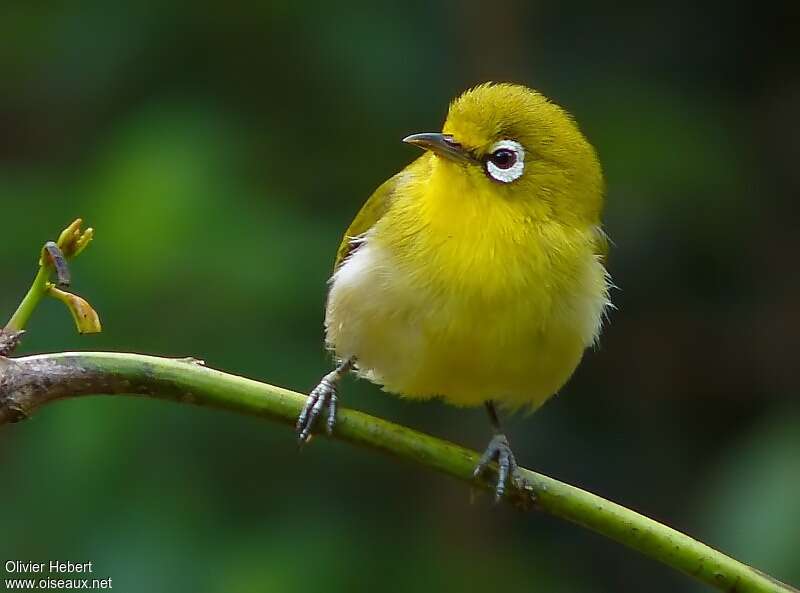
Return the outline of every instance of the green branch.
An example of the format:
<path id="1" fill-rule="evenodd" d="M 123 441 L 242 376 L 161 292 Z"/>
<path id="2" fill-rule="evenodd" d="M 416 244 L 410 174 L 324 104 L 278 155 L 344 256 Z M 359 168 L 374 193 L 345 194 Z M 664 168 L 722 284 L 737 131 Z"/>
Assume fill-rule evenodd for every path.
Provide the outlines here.
<path id="1" fill-rule="evenodd" d="M 0 406 L 0 424 L 26 416 L 42 405 L 60 398 L 98 394 L 127 394 L 154 397 L 263 417 L 293 425 L 305 401 L 305 395 L 204 367 L 192 359 L 178 360 L 123 353 L 61 353 L 0 360 L 0 398 L 7 406 Z M 522 473 L 532 487 L 532 492 L 515 490 L 509 491 L 505 500 L 521 510 L 536 508 L 585 527 L 619 542 L 723 591 L 784 593 L 796 590 L 677 531 L 626 508 L 583 490 L 523 468 Z M 390 454 L 487 489 L 491 487 L 487 482 L 475 482 L 471 475 L 479 457 L 478 453 L 402 426 L 352 410 L 341 409 L 334 438 Z"/>
<path id="2" fill-rule="evenodd" d="M 45 265 L 40 265 L 38 272 L 31 286 L 15 312 L 3 330 L 8 333 L 23 331 L 27 324 L 33 312 L 47 293 L 50 275 L 50 271 Z"/>

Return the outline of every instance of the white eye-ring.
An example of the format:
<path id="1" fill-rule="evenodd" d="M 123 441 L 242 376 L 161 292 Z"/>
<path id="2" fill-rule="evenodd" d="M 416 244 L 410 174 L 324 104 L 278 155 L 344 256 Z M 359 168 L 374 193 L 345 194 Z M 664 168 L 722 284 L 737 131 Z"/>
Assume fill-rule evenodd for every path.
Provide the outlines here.
<path id="1" fill-rule="evenodd" d="M 523 173 L 525 165 L 525 151 L 521 144 L 512 140 L 501 140 L 493 145 L 484 160 L 485 171 L 491 178 L 499 182 L 506 183 L 512 182 L 519 178 Z"/>

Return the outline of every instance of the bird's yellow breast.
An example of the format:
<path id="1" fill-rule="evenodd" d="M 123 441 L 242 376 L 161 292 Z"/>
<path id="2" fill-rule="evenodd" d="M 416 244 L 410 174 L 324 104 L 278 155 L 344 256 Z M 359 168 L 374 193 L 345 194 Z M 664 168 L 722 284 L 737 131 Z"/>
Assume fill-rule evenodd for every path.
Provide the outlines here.
<path id="1" fill-rule="evenodd" d="M 547 202 L 500 197 L 467 172 L 439 162 L 428 154 L 404 170 L 387 211 L 367 233 L 332 278 L 326 317 L 328 345 L 342 358 L 356 356 L 360 372 L 389 391 L 415 398 L 439 396 L 456 405 L 476 405 L 491 399 L 514 406 L 537 406 L 561 387 L 576 368 L 585 348 L 596 338 L 607 301 L 607 280 L 595 248 L 596 226 L 566 226 L 550 216 Z"/>

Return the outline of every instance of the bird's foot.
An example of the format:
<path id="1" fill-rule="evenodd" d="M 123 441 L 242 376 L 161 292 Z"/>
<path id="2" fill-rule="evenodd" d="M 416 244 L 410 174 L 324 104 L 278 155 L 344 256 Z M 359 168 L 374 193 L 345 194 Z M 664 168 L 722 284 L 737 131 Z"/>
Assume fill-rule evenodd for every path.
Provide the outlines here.
<path id="1" fill-rule="evenodd" d="M 498 476 L 495 488 L 495 502 L 499 502 L 505 493 L 509 483 L 520 488 L 526 482 L 519 474 L 516 460 L 507 438 L 504 434 L 500 433 L 494 436 L 487 447 L 474 471 L 473 476 L 478 479 L 488 468 L 489 464 L 493 461 L 498 462 Z"/>
<path id="2" fill-rule="evenodd" d="M 349 362 L 341 364 L 338 368 L 324 376 L 318 385 L 311 392 L 307 398 L 305 405 L 298 418 L 296 425 L 297 440 L 300 445 L 307 443 L 311 437 L 311 431 L 316 420 L 327 405 L 328 415 L 326 426 L 326 432 L 331 435 L 335 424 L 338 400 L 337 393 L 337 386 L 341 376 L 349 369 Z"/>

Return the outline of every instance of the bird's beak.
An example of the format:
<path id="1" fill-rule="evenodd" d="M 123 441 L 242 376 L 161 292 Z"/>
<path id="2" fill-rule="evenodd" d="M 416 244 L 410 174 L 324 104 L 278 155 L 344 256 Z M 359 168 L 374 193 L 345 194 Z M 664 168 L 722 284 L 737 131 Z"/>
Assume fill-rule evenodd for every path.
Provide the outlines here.
<path id="1" fill-rule="evenodd" d="M 408 136 L 402 140 L 403 142 L 415 145 L 454 162 L 463 164 L 472 162 L 472 158 L 469 154 L 459 143 L 454 140 L 452 136 L 439 133 L 420 133 Z"/>

